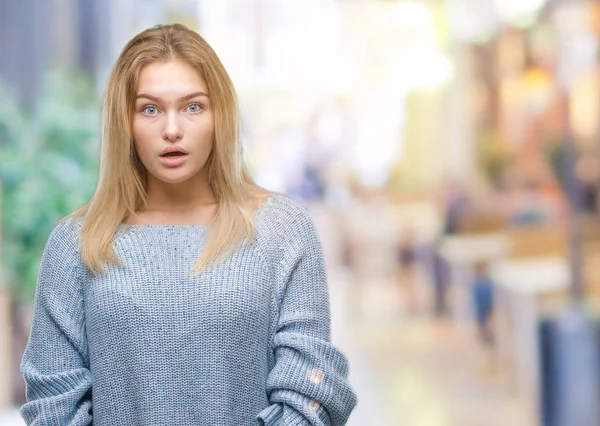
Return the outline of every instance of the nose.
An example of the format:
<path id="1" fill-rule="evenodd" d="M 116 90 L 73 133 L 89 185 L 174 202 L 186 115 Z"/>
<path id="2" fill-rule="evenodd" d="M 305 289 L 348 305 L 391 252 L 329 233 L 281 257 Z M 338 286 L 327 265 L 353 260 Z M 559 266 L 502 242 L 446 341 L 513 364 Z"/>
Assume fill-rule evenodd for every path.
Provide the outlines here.
<path id="1" fill-rule="evenodd" d="M 180 140 L 183 136 L 183 132 L 177 120 L 176 114 L 170 113 L 167 117 L 167 122 L 165 128 L 163 132 L 163 139 L 173 142 Z"/>

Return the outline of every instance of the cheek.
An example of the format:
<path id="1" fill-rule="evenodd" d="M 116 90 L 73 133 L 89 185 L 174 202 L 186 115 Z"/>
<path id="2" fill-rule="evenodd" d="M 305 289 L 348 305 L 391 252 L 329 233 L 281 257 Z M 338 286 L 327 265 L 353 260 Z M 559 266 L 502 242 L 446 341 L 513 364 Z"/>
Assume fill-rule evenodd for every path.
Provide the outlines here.
<path id="1" fill-rule="evenodd" d="M 206 128 L 204 133 L 203 138 L 205 142 L 205 146 L 208 151 L 211 151 L 213 148 L 215 135 L 214 132 L 214 124 L 210 122 L 210 125 Z"/>
<path id="2" fill-rule="evenodd" d="M 202 137 L 203 140 L 212 140 L 214 132 L 214 119 L 212 113 L 206 113 L 201 117 L 195 125 L 195 130 L 196 135 Z"/>
<path id="3" fill-rule="evenodd" d="M 132 125 L 132 133 L 136 150 L 141 158 L 144 158 L 146 152 L 150 151 L 151 147 L 152 136 L 152 132 L 149 126 L 145 125 L 138 120 L 134 119 Z"/>

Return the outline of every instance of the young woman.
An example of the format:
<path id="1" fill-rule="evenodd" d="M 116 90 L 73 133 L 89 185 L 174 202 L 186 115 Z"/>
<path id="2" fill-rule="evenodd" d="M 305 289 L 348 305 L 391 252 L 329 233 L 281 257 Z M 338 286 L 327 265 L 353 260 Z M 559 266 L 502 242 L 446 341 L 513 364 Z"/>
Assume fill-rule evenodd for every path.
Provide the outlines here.
<path id="1" fill-rule="evenodd" d="M 38 274 L 32 327 L 21 365 L 27 399 L 20 412 L 29 425 L 204 425 L 208 426 L 275 425 L 344 425 L 358 400 L 348 381 L 348 359 L 330 341 L 330 306 L 322 249 L 311 216 L 299 203 L 280 194 L 267 192 L 252 181 L 243 163 L 238 108 L 232 82 L 213 50 L 199 35 L 179 24 L 151 28 L 134 37 L 124 48 L 109 79 L 104 102 L 99 182 L 92 199 L 55 226 L 45 246 Z"/>

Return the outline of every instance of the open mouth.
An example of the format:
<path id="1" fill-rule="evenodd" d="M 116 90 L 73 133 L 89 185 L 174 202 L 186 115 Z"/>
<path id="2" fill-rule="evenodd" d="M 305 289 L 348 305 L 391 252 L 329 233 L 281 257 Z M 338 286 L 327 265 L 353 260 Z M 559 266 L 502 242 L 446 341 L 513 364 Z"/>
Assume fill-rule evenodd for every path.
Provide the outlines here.
<path id="1" fill-rule="evenodd" d="M 188 154 L 180 151 L 174 151 L 176 152 L 171 152 L 161 155 L 160 156 L 160 160 L 163 165 L 167 167 L 177 167 L 183 165 L 187 159 Z"/>
<path id="2" fill-rule="evenodd" d="M 179 157 L 188 155 L 182 152 L 170 152 L 172 153 L 168 153 L 161 156 L 164 157 Z"/>

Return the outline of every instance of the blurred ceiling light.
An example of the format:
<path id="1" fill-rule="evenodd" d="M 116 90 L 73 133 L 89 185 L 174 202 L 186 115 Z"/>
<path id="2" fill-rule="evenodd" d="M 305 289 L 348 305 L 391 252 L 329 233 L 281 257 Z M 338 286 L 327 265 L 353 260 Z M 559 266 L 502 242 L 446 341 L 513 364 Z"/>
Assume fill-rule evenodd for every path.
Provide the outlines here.
<path id="1" fill-rule="evenodd" d="M 496 9 L 499 15 L 510 24 L 521 27 L 528 27 L 535 23 L 538 14 L 547 1 L 548 0 L 495 0 Z"/>
<path id="2" fill-rule="evenodd" d="M 476 0 L 444 0 L 446 14 L 452 35 L 459 40 L 478 43 L 487 43 L 498 27 L 499 22 L 492 3 L 488 1 Z"/>
<path id="3" fill-rule="evenodd" d="M 523 83 L 526 90 L 526 94 L 527 98 L 525 104 L 528 109 L 534 114 L 539 114 L 548 107 L 549 107 L 554 95 L 554 88 L 552 79 L 548 72 L 540 68 L 535 68 L 533 67 L 526 70 L 523 76 Z"/>
<path id="4" fill-rule="evenodd" d="M 419 46 L 414 46 L 404 49 L 398 56 L 396 60 L 390 63 L 390 79 L 389 86 L 398 89 L 400 92 L 421 89 L 434 89 L 441 86 L 452 78 L 454 74 L 454 66 L 451 60 L 445 55 L 434 47 L 429 45 L 423 45 Z"/>
<path id="5" fill-rule="evenodd" d="M 411 1 L 405 1 L 396 4 L 390 8 L 390 12 L 387 16 L 389 25 L 395 28 L 412 29 L 418 29 L 434 27 L 434 19 L 431 11 L 427 6 L 422 3 Z"/>

